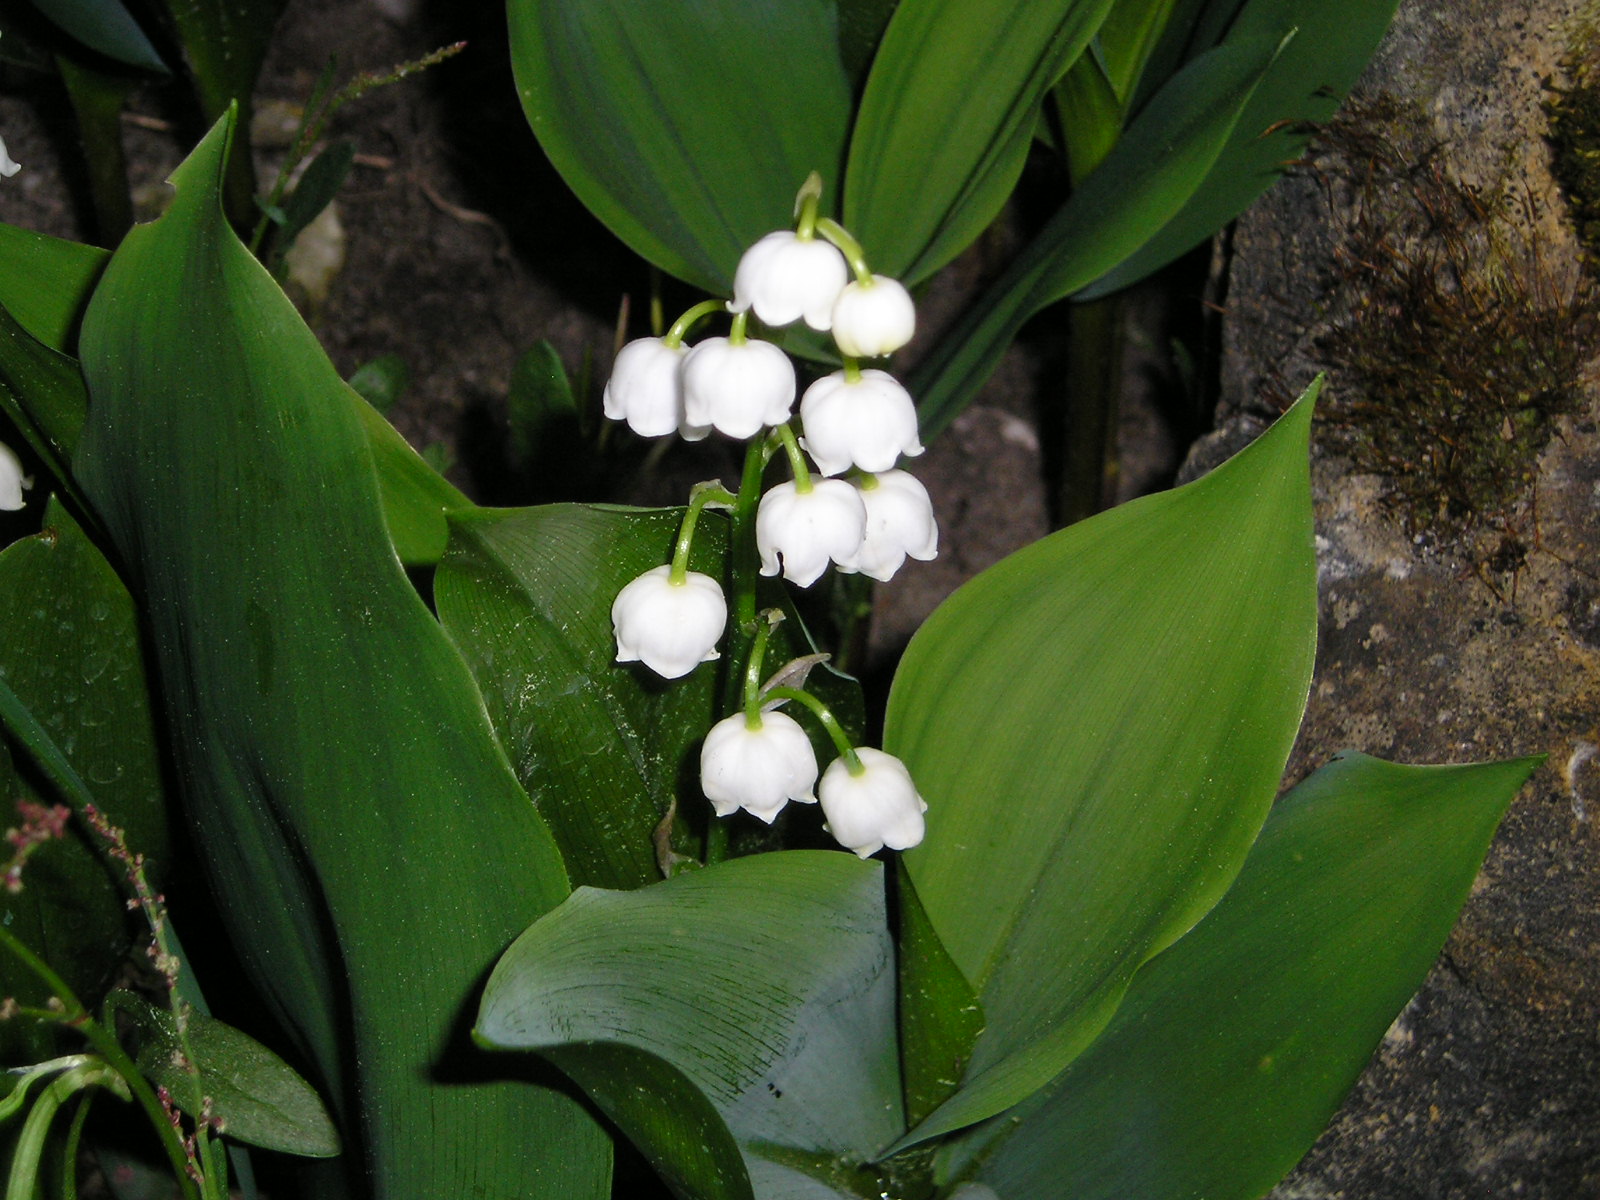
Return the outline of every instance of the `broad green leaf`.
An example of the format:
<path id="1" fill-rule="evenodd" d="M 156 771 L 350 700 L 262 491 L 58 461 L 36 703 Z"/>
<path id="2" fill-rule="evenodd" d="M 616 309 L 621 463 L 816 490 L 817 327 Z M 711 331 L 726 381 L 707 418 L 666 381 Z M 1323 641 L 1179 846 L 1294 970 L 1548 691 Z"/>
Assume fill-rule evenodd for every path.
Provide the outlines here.
<path id="1" fill-rule="evenodd" d="M 1083 179 L 1103 162 L 1121 135 L 1124 115 L 1123 107 L 1097 46 L 1091 46 L 1070 68 L 1053 90 L 1053 97 L 1059 111 L 1061 131 L 1070 174 L 1073 179 Z"/>
<path id="2" fill-rule="evenodd" d="M 837 0 L 840 51 L 850 84 L 851 95 L 857 94 L 899 0 Z"/>
<path id="3" fill-rule="evenodd" d="M 87 406 L 87 393 L 76 361 L 32 338 L 6 308 L 0 304 L 0 409 L 14 424 L 37 456 L 70 493 L 74 488 L 69 471 L 70 456 L 83 427 Z"/>
<path id="4" fill-rule="evenodd" d="M 102 245 L 115 245 L 133 224 L 133 206 L 122 128 L 123 110 L 128 99 L 142 82 L 123 70 L 105 70 L 84 60 L 58 53 L 55 58 L 58 75 L 71 103 L 93 212 L 95 236 Z"/>
<path id="5" fill-rule="evenodd" d="M 434 581 L 439 617 L 472 668 L 496 729 L 522 783 L 551 827 L 575 882 L 615 888 L 636 888 L 661 878 L 651 835 L 668 811 L 682 778 L 697 778 L 690 747 L 714 720 L 718 667 L 706 663 L 682 680 L 662 682 L 640 666 L 618 666 L 609 610 L 618 591 L 636 576 L 669 560 L 682 510 L 637 510 L 554 505 L 520 510 L 480 510 L 459 515 L 453 523 L 451 544 Z M 717 536 L 719 521 L 704 520 L 690 564 L 720 579 L 725 563 L 725 539 Z"/>
<path id="6" fill-rule="evenodd" d="M 157 877 L 168 857 L 167 821 L 153 723 L 133 601 L 104 558 L 56 501 L 46 507 L 44 530 L 0 552 L 0 682 L 36 727 L 22 730 L 9 714 L 1 723 L 9 736 L 0 744 L 0 780 L 5 780 L 0 826 L 16 823 L 12 802 L 23 796 L 80 809 L 83 797 L 48 785 L 65 768 L 91 788 L 95 804 L 126 834 L 130 847 L 147 855 Z M 95 1003 L 131 942 L 122 880 L 111 871 L 88 829 L 74 822 L 65 838 L 42 846 L 27 862 L 21 893 L 0 893 L 0 922 L 46 958 L 86 1003 Z M 43 1000 L 31 975 L 0 955 L 0 975 L 5 993 Z M 0 1024 L 8 1049 L 25 1033 L 22 1021 Z M 47 755 L 41 770 L 12 770 Z"/>
<path id="7" fill-rule="evenodd" d="M 1254 1200 L 1285 1174 L 1323 1131 L 1398 1012 L 1424 979 L 1463 904 L 1500 818 L 1537 759 L 1455 767 L 1404 767 L 1351 753 L 1313 775 L 1276 806 L 1230 892 L 1195 929 L 1140 971 L 1106 1032 L 1047 1089 L 1006 1118 L 1014 1133 L 987 1154 L 976 1175 L 1003 1196 L 1070 1195 L 1077 1200 L 1187 1200 Z"/>
<path id="8" fill-rule="evenodd" d="M 329 399 L 352 410 L 364 434 L 377 476 L 385 524 L 396 554 L 407 565 L 423 565 L 437 563 L 449 538 L 448 514 L 471 507 L 470 502 L 416 452 L 383 416 L 347 385 L 341 384 L 340 395 Z"/>
<path id="9" fill-rule="evenodd" d="M 86 398 L 77 362 L 64 355 L 107 260 L 105 251 L 0 224 L 0 408 L 13 418 L 33 448 L 71 492 L 75 487 L 66 468 L 83 426 Z M 339 401 L 354 410 L 364 430 L 377 468 L 386 524 L 398 555 L 410 565 L 437 562 L 447 539 L 446 514 L 471 503 L 421 458 L 397 432 L 352 389 L 345 388 Z M 39 280 L 49 281 L 45 286 L 29 286 Z"/>
<path id="10" fill-rule="evenodd" d="M 1280 49 L 1276 40 L 1232 42 L 1203 56 L 1174 77 L 1140 115 L 1029 246 L 916 371 L 911 380 L 925 440 L 943 429 L 977 392 L 1025 321 L 1047 304 L 1078 292 L 1132 254 L 1182 208 L 1223 150 L 1250 95 Z"/>
<path id="11" fill-rule="evenodd" d="M 86 47 L 115 61 L 132 67 L 168 74 L 168 69 L 137 22 L 119 0 L 32 0 L 33 4 L 53 23 Z"/>
<path id="12" fill-rule="evenodd" d="M 898 964 L 900 979 L 900 1027 L 902 1070 L 905 1081 L 907 1116 L 912 1124 L 918 1123 L 946 1100 L 958 1087 L 975 1041 L 984 1026 L 982 1009 L 971 986 L 949 956 L 928 919 L 902 861 L 897 879 L 899 912 Z"/>
<path id="13" fill-rule="evenodd" d="M 734 859 L 630 893 L 583 888 L 517 940 L 496 967 L 485 989 L 475 1034 L 485 1044 L 514 1049 L 561 1049 L 563 1065 L 581 1056 L 589 1044 L 620 1044 L 661 1059 L 706 1095 L 740 1146 L 754 1177 L 781 1176 L 801 1162 L 834 1172 L 854 1171 L 903 1129 L 894 1030 L 894 975 L 880 867 L 834 851 L 789 851 Z M 793 1194 L 756 1184 L 758 1196 Z M 675 1113 L 660 1107 L 655 1117 L 664 1123 Z"/>
<path id="14" fill-rule="evenodd" d="M 909 645 L 891 690 L 883 742 L 908 763 L 929 806 L 927 838 L 904 859 L 930 922 L 982 1003 L 986 1019 L 959 1092 L 913 1134 L 919 1139 L 991 1116 L 1045 1084 L 1100 1032 L 1138 966 L 1186 931 L 1227 889 L 1269 808 L 1308 693 L 1315 631 L 1315 578 L 1306 446 L 1313 398 L 1310 392 L 1260 440 L 1213 474 L 1176 491 L 1135 501 L 1064 530 L 1004 560 L 963 587 L 930 618 Z"/>
<path id="15" fill-rule="evenodd" d="M 738 1145 L 710 1100 L 684 1073 L 660 1056 L 621 1041 L 594 1041 L 542 1050 L 544 1055 L 570 1077 L 636 1147 L 680 1200 L 753 1200 L 750 1179 Z"/>
<path id="16" fill-rule="evenodd" d="M 230 936 L 253 981 L 310 1054 L 351 1146 L 346 1156 L 371 1195 L 515 1197 L 528 1194 L 603 1196 L 609 1173 L 605 1136 L 570 1098 L 531 1082 L 482 1082 L 459 1042 L 462 1011 L 502 946 L 568 891 L 559 852 L 499 750 L 468 670 L 413 589 L 390 548 L 359 403 L 276 285 L 227 227 L 218 201 L 231 124 L 222 120 L 173 176 L 177 196 L 165 216 L 130 233 L 108 268 L 85 319 L 81 348 L 92 406 L 74 467 L 131 575 L 149 632 L 180 781 Z"/>
<path id="17" fill-rule="evenodd" d="M 0 223 L 0 303 L 27 333 L 52 350 L 65 354 L 74 352 L 77 329 L 91 293 L 111 255 L 102 249 Z"/>
<path id="18" fill-rule="evenodd" d="M 1098 43 L 1108 79 L 1115 94 L 1122 100 L 1125 113 L 1131 107 L 1146 67 L 1175 18 L 1183 21 L 1180 0 L 1117 0 L 1100 27 Z"/>
<path id="19" fill-rule="evenodd" d="M 178 1108 L 193 1118 L 205 1111 L 222 1122 L 222 1131 L 231 1139 L 261 1148 L 310 1157 L 327 1157 L 340 1153 L 339 1135 L 315 1090 L 277 1055 L 244 1032 L 201 1012 L 189 1011 L 181 1036 L 174 1014 L 130 995 L 118 1009 L 134 1017 L 143 1037 L 138 1059 L 139 1068 L 152 1082 L 165 1088 Z"/>
<path id="20" fill-rule="evenodd" d="M 352 389 L 381 413 L 387 413 L 410 386 L 411 373 L 403 357 L 397 354 L 387 354 L 369 361 L 356 369 L 347 380 Z"/>
<path id="21" fill-rule="evenodd" d="M 1233 129 L 1232 136 L 1186 204 L 1144 246 L 1082 294 L 1086 300 L 1130 285 L 1189 250 L 1231 221 L 1282 174 L 1285 165 L 1299 158 L 1314 125 L 1329 120 L 1373 54 L 1397 9 L 1397 0 L 1356 0 L 1352 3 L 1331 4 L 1310 0 L 1248 0 L 1230 27 L 1226 44 L 1296 34 L 1265 75 Z"/>
<path id="22" fill-rule="evenodd" d="M 703 0 L 694 4 L 664 4 L 656 0 L 508 0 L 513 66 L 526 117 L 549 158 L 585 205 L 630 247 L 661 268 L 711 292 L 727 295 L 739 256 L 755 239 L 790 222 L 796 193 L 811 171 L 820 171 L 831 192 L 839 183 L 851 110 L 850 92 L 840 55 L 837 13 L 831 0 L 752 4 L 736 0 Z"/>
<path id="23" fill-rule="evenodd" d="M 237 104 L 243 128 L 249 130 L 253 93 L 274 27 L 288 0 L 157 0 L 179 40 L 204 120 L 217 121 Z M 230 155 L 224 187 L 224 202 L 231 219 L 241 228 L 253 223 L 257 216 L 254 169 L 246 137 Z"/>
<path id="24" fill-rule="evenodd" d="M 1172 0 L 1171 9 L 1161 33 L 1152 46 L 1138 85 L 1129 97 L 1131 110 L 1137 111 L 1174 75 L 1186 64 L 1221 42 L 1229 24 L 1246 0 Z M 1136 7 L 1144 0 L 1125 0 Z"/>
<path id="25" fill-rule="evenodd" d="M 280 263 L 297 238 L 334 200 L 353 166 L 355 154 L 355 144 L 347 139 L 335 142 L 311 160 L 282 207 L 283 220 L 276 230 L 272 247 L 274 261 Z"/>
<path id="26" fill-rule="evenodd" d="M 1010 0 L 900 0 L 871 68 L 851 139 L 844 205 L 845 223 L 863 243 L 876 270 L 916 283 L 953 258 L 993 221 L 1016 184 L 1031 142 L 1037 111 L 1047 91 L 1088 44 L 1112 0 L 1037 0 L 1023 5 Z M 981 72 L 981 86 L 974 86 L 975 63 Z"/>
<path id="27" fill-rule="evenodd" d="M 576 398 L 559 354 L 547 340 L 542 340 L 520 356 L 513 367 L 507 398 L 510 461 L 518 467 L 527 467 L 541 460 L 542 452 L 551 450 L 571 456 L 575 448 L 572 444 L 583 430 L 585 413 Z M 593 470 L 593 463 L 579 463 Z"/>

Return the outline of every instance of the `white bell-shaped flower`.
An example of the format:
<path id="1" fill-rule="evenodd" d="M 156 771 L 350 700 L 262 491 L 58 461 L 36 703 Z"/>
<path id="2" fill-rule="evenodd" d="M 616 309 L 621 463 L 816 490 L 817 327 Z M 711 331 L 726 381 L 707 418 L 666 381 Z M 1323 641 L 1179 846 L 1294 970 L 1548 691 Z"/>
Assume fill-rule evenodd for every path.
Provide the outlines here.
<path id="1" fill-rule="evenodd" d="M 720 657 L 715 647 L 725 628 L 727 609 L 722 589 L 711 577 L 690 570 L 680 584 L 671 581 L 669 564 L 646 571 L 624 587 L 614 601 L 611 614 L 619 662 L 639 661 L 663 678 L 674 679 L 689 673 L 697 664 Z"/>
<path id="2" fill-rule="evenodd" d="M 629 342 L 618 353 L 603 395 L 603 411 L 608 418 L 625 421 L 634 432 L 645 437 L 658 437 L 677 432 L 683 417 L 683 398 L 680 375 L 686 348 L 680 344 L 672 345 L 660 338 L 646 337 Z"/>
<path id="3" fill-rule="evenodd" d="M 740 312 L 752 309 L 760 320 L 771 327 L 783 327 L 803 318 L 811 328 L 824 332 L 829 329 L 835 302 L 850 276 L 843 254 L 835 246 L 820 238 L 802 239 L 792 230 L 780 230 L 762 237 L 744 253 L 736 270 L 732 311 Z"/>
<path id="4" fill-rule="evenodd" d="M 874 358 L 892 353 L 909 343 L 915 331 L 915 313 L 913 301 L 904 286 L 894 279 L 873 274 L 871 283 L 852 281 L 839 294 L 832 312 L 832 334 L 842 354 L 855 358 Z"/>
<path id="5" fill-rule="evenodd" d="M 763 495 L 757 511 L 756 536 L 762 575 L 775 576 L 781 573 L 798 586 L 807 587 L 818 579 L 830 562 L 845 561 L 858 550 L 865 533 L 866 509 L 857 490 L 843 480 L 815 479 L 809 491 L 800 492 L 793 481 L 778 485 Z"/>
<path id="6" fill-rule="evenodd" d="M 865 505 L 867 520 L 863 542 L 855 554 L 839 564 L 842 571 L 863 573 L 882 582 L 888 582 L 900 568 L 908 556 L 925 562 L 937 557 L 938 529 L 929 495 L 920 481 L 905 471 L 891 470 L 856 483 Z"/>
<path id="7" fill-rule="evenodd" d="M 4 140 L 0 137 L 0 177 L 11 177 L 21 170 L 21 165 L 10 158 Z"/>
<path id="8" fill-rule="evenodd" d="M 842 370 L 821 378 L 808 387 L 800 402 L 800 416 L 805 431 L 801 442 L 824 475 L 837 475 L 853 466 L 871 473 L 888 472 L 902 454 L 913 457 L 922 453 L 914 402 L 904 387 L 887 372 L 867 368 L 852 382 Z"/>
<path id="9" fill-rule="evenodd" d="M 721 337 L 708 339 L 691 348 L 683 362 L 684 423 L 689 426 L 710 426 L 735 439 L 749 439 L 766 426 L 778 425 L 788 420 L 793 408 L 796 391 L 795 371 L 787 355 L 773 343 L 752 339 L 737 343 Z"/>
<path id="10" fill-rule="evenodd" d="M 0 510 L 11 511 L 21 510 L 26 503 L 22 493 L 33 486 L 33 477 L 24 476 L 21 461 L 9 447 L 0 442 Z"/>
<path id="11" fill-rule="evenodd" d="M 861 774 L 852 774 L 844 757 L 835 760 L 824 773 L 817 789 L 829 832 L 838 842 L 864 859 L 885 846 L 902 851 L 920 843 L 924 836 L 926 804 L 918 794 L 908 769 L 901 760 L 880 750 L 862 746 L 855 751 L 863 767 Z"/>
<path id="12" fill-rule="evenodd" d="M 819 770 L 811 743 L 801 725 L 784 713 L 775 711 L 760 714 L 758 726 L 752 728 L 742 712 L 715 723 L 707 734 L 701 750 L 701 786 L 719 818 L 742 808 L 770 825 L 789 800 L 815 804 L 814 790 Z"/>

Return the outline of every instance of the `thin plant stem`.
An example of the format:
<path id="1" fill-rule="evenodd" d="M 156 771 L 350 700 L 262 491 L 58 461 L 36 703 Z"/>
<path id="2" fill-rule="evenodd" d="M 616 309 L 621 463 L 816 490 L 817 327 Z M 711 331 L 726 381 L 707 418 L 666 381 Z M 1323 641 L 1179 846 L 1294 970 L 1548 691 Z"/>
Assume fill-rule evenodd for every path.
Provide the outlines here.
<path id="1" fill-rule="evenodd" d="M 0 925 L 0 946 L 37 977 L 61 1004 L 61 1010 L 27 1008 L 18 1010 L 19 1014 L 57 1022 L 74 1029 L 84 1037 L 112 1070 L 124 1081 L 154 1127 L 185 1196 L 185 1200 L 202 1200 L 202 1195 L 191 1172 L 193 1165 L 178 1133 L 171 1125 L 166 1108 L 110 1030 L 93 1019 L 78 998 L 54 970 L 8 930 Z"/>
<path id="2" fill-rule="evenodd" d="M 831 738 L 852 775 L 860 775 L 865 769 L 847 734 L 827 705 L 812 694 L 801 689 L 779 686 L 766 690 L 762 700 L 783 699 L 796 701 L 810 710 Z"/>

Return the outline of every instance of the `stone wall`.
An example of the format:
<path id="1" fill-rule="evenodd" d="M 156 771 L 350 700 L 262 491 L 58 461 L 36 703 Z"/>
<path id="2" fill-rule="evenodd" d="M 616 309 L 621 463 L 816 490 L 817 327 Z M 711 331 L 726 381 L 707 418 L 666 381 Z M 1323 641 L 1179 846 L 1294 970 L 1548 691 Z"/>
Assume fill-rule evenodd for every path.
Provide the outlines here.
<path id="1" fill-rule="evenodd" d="M 1564 82 L 1597 6 L 1575 0 L 1408 2 L 1354 97 L 1353 115 L 1325 136 L 1315 154 L 1237 223 L 1228 270 L 1221 425 L 1193 457 L 1202 468 L 1250 436 L 1319 369 L 1329 372 L 1314 466 L 1322 588 L 1319 660 L 1306 724 L 1290 767 L 1294 779 L 1346 746 L 1406 762 L 1456 762 L 1537 753 L 1550 756 L 1514 804 L 1459 924 L 1425 986 L 1397 1022 L 1335 1123 L 1276 1195 L 1280 1200 L 1523 1197 L 1562 1200 L 1600 1196 L 1600 661 L 1600 397 L 1592 368 L 1594 309 L 1566 207 L 1553 181 L 1544 104 Z M 1448 423 L 1484 418 L 1477 436 Z"/>

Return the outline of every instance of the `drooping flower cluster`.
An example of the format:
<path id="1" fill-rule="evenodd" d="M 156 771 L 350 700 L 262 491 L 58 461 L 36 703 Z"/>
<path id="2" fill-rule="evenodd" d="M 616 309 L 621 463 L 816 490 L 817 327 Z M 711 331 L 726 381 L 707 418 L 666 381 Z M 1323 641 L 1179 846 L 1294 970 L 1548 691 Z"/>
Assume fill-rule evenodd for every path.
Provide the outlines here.
<path id="1" fill-rule="evenodd" d="M 738 497 L 713 484 L 695 489 L 672 561 L 633 580 L 617 595 L 612 612 L 619 662 L 638 661 L 664 678 L 676 678 L 717 657 L 729 608 L 716 581 L 687 569 L 689 540 L 699 512 L 709 504 L 750 514 L 759 572 L 809 588 L 830 567 L 888 582 L 909 557 L 927 561 L 937 556 L 937 527 L 926 488 L 896 463 L 922 453 L 914 402 L 904 386 L 884 369 L 863 368 L 859 360 L 882 358 L 907 344 L 915 330 L 914 305 L 901 283 L 869 271 L 859 244 L 838 224 L 816 215 L 821 182 L 814 175 L 799 194 L 796 229 L 768 233 L 747 250 L 736 269 L 732 302 L 707 301 L 689 310 L 663 336 L 638 339 L 621 348 L 604 394 L 604 412 L 646 438 L 674 434 L 695 441 L 715 433 L 751 442 L 743 489 Z M 767 626 L 763 626 L 750 653 L 743 710 L 714 725 L 702 747 L 702 787 L 720 817 L 742 808 L 769 823 L 788 802 L 820 803 L 834 837 L 863 856 L 920 842 L 925 808 L 903 764 L 881 751 L 852 747 L 821 702 L 800 689 L 757 686 Z M 800 391 L 793 363 L 778 345 L 752 333 L 752 324 L 775 330 L 802 320 L 814 330 L 831 333 L 843 365 Z M 810 741 L 796 721 L 772 707 L 792 700 L 812 710 L 840 747 L 840 756 L 820 778 Z M 728 334 L 684 343 L 695 324 L 719 310 L 733 314 Z M 768 462 L 782 451 L 790 475 L 757 497 Z"/>

